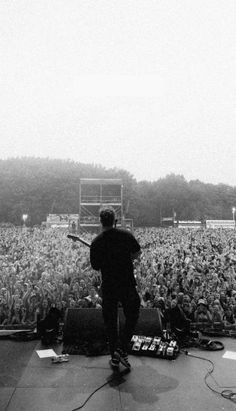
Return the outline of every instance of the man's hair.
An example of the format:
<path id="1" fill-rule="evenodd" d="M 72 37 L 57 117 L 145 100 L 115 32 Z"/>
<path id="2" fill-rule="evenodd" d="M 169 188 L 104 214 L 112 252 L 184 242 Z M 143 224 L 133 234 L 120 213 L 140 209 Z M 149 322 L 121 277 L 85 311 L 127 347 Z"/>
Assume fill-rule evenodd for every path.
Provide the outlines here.
<path id="1" fill-rule="evenodd" d="M 113 208 L 112 208 L 105 207 L 100 210 L 100 220 L 103 227 L 109 227 L 113 226 L 113 225 L 115 221 L 115 212 Z"/>

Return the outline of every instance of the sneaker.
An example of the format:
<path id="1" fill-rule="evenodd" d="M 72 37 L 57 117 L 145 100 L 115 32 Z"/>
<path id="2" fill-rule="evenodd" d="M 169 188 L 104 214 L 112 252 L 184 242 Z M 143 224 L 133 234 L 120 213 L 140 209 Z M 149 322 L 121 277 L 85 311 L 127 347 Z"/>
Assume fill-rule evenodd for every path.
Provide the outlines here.
<path id="1" fill-rule="evenodd" d="M 128 369 L 132 368 L 131 367 L 131 363 L 130 365 L 128 358 L 128 355 L 126 351 L 122 351 L 124 350 L 118 348 L 117 351 L 118 354 L 120 358 L 120 362 Z"/>
<path id="2" fill-rule="evenodd" d="M 110 361 L 110 364 L 113 369 L 118 369 L 119 367 L 120 359 L 120 355 L 116 352 L 114 352 Z"/>

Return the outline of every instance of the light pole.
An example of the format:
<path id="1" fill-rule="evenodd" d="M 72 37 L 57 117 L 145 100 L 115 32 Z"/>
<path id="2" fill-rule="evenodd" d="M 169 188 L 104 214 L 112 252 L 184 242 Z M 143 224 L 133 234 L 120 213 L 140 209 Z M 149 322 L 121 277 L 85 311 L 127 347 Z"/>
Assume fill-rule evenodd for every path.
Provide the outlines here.
<path id="1" fill-rule="evenodd" d="M 234 223 L 234 229 L 236 229 L 236 225 L 235 214 L 236 208 L 234 207 L 232 207 L 232 211 Z"/>
<path id="2" fill-rule="evenodd" d="M 22 216 L 23 224 L 24 228 L 26 225 L 26 221 L 28 218 L 28 214 L 23 214 Z"/>

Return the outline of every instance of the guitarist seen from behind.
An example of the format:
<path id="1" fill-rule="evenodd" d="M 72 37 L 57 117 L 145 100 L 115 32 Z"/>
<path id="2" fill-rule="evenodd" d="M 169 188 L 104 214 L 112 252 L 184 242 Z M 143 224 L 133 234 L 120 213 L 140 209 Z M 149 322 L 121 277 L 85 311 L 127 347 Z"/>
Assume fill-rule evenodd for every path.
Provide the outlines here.
<path id="1" fill-rule="evenodd" d="M 102 281 L 102 304 L 103 316 L 108 338 L 111 357 L 110 363 L 113 369 L 118 369 L 120 362 L 128 369 L 131 367 L 128 358 L 128 346 L 133 334 L 139 315 L 140 303 L 140 299 L 136 289 L 136 282 L 133 271 L 133 260 L 141 254 L 140 245 L 132 234 L 127 230 L 115 228 L 115 213 L 113 209 L 107 207 L 100 210 L 100 220 L 102 227 L 102 231 L 92 242 L 90 249 L 90 260 L 93 269 L 101 271 Z M 125 326 L 122 335 L 118 336 L 117 327 L 118 303 L 121 302 L 125 317 Z"/>

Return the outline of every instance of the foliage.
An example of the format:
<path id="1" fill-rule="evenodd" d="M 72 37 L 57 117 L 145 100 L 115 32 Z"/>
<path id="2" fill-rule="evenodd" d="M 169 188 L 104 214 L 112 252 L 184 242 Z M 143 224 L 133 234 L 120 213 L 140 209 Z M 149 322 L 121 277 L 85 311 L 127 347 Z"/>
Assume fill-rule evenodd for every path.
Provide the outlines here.
<path id="1" fill-rule="evenodd" d="M 0 222 L 8 222 L 17 225 L 22 224 L 22 214 L 27 213 L 30 217 L 28 223 L 32 225 L 39 224 L 46 219 L 48 213 L 78 213 L 79 183 L 79 178 L 122 178 L 124 185 L 124 208 L 127 218 L 133 218 L 135 226 L 158 226 L 162 217 L 172 216 L 176 211 L 177 219 L 191 219 L 196 220 L 207 219 L 232 219 L 232 207 L 236 205 L 236 187 L 220 184 L 216 185 L 203 183 L 198 180 L 187 182 L 183 176 L 171 174 L 154 182 L 142 181 L 138 183 L 128 171 L 116 168 L 107 169 L 100 165 L 77 163 L 70 160 L 56 160 L 45 158 L 33 158 L 13 158 L 5 160 L 0 160 Z"/>

